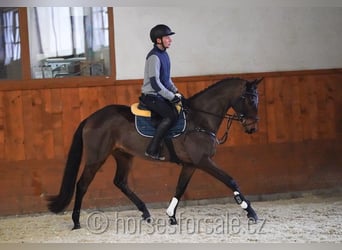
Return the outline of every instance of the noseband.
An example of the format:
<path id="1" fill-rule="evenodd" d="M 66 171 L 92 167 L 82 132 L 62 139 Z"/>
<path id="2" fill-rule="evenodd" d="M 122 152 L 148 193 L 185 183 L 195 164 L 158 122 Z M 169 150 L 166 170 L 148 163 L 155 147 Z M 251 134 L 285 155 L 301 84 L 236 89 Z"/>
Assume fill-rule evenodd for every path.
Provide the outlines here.
<path id="1" fill-rule="evenodd" d="M 249 127 L 247 126 L 253 125 L 257 123 L 259 119 L 258 117 L 252 118 L 250 118 L 252 121 L 248 123 L 247 122 L 246 118 L 241 114 L 235 113 L 234 115 L 228 114 L 227 114 L 222 118 L 227 119 L 225 134 L 224 132 L 223 136 L 219 139 L 217 139 L 217 143 L 220 144 L 221 144 L 225 143 L 228 138 L 228 133 L 233 121 L 237 121 L 241 123 L 244 128 Z"/>

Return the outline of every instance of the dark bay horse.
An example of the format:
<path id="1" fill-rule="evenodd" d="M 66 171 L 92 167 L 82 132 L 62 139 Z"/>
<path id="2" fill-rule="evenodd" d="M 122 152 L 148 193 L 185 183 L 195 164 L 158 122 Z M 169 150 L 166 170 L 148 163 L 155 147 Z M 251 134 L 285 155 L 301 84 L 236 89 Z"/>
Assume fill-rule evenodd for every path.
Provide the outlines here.
<path id="1" fill-rule="evenodd" d="M 243 195 L 234 179 L 218 167 L 212 159 L 218 142 L 216 134 L 223 120 L 227 118 L 227 123 L 237 119 L 242 125 L 246 133 L 253 133 L 257 131 L 258 111 L 258 96 L 257 87 L 262 78 L 251 81 L 238 78 L 228 78 L 216 83 L 187 99 L 187 127 L 183 134 L 172 139 L 174 150 L 180 162 L 181 170 L 175 194 L 171 200 L 167 212 L 171 224 L 176 224 L 176 211 L 178 203 L 184 193 L 189 182 L 195 170 L 199 169 L 209 174 L 223 183 L 233 191 L 235 201 L 247 212 L 247 217 L 256 222 L 257 215 L 250 203 Z M 73 230 L 80 228 L 79 218 L 82 200 L 95 175 L 108 157 L 112 155 L 116 162 L 116 173 L 114 179 L 114 183 L 136 206 L 142 213 L 142 218 L 148 220 L 151 216 L 145 204 L 128 186 L 127 178 L 131 168 L 133 157 L 140 157 L 148 160 L 144 154 L 150 139 L 138 134 L 135 127 L 135 120 L 129 106 L 119 105 L 109 105 L 95 112 L 80 123 L 74 134 L 71 146 L 68 155 L 61 186 L 58 195 L 48 197 L 48 207 L 51 212 L 58 213 L 64 210 L 71 201 L 76 187 L 76 194 L 72 217 L 74 224 Z M 77 177 L 83 153 L 85 165 L 83 172 L 76 185 Z M 162 153 L 166 156 L 166 162 L 171 160 L 171 151 L 164 149 Z M 231 116 L 226 113 L 231 107 L 237 113 Z"/>

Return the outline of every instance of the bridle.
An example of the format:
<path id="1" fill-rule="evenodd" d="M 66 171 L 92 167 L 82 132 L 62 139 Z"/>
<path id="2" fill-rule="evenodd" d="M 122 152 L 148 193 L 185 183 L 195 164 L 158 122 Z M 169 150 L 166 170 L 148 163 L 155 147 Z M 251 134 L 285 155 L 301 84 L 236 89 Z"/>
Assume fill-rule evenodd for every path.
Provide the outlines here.
<path id="1" fill-rule="evenodd" d="M 256 116 L 257 117 L 253 117 L 247 116 L 241 113 L 236 112 L 235 114 L 238 116 L 235 120 L 240 121 L 244 128 L 245 127 L 246 127 L 254 124 L 258 122 L 259 118 Z M 246 98 L 246 96 L 251 96 L 255 98 L 255 99 L 259 99 L 258 98 L 257 92 L 247 91 L 246 91 L 233 106 L 234 107 L 239 101 L 247 99 Z M 247 119 L 253 120 L 251 122 L 247 123 L 246 120 Z M 225 117 L 226 118 L 227 114 Z"/>
<path id="2" fill-rule="evenodd" d="M 236 113 L 232 115 L 227 113 L 223 116 L 218 115 L 210 112 L 198 109 L 193 109 L 192 107 L 192 110 L 210 115 L 217 117 L 221 119 L 225 119 L 227 120 L 226 124 L 226 128 L 224 133 L 219 140 L 218 138 L 217 138 L 215 133 L 206 129 L 205 129 L 198 127 L 194 128 L 194 130 L 189 131 L 186 133 L 193 132 L 200 132 L 205 133 L 209 135 L 214 138 L 217 144 L 223 144 L 227 141 L 229 132 L 230 129 L 233 121 L 237 121 L 241 123 L 244 128 L 245 128 L 258 122 L 259 118 L 257 117 L 245 117 L 247 116 L 241 113 L 237 112 Z M 241 101 L 242 100 L 246 99 L 246 96 L 252 96 L 256 99 L 258 97 L 256 93 L 249 91 L 245 91 L 244 94 L 239 97 L 235 104 Z M 247 123 L 247 119 L 253 120 L 251 122 Z M 236 105 L 231 105 L 234 106 Z"/>
<path id="3" fill-rule="evenodd" d="M 241 123 L 244 128 L 245 128 L 258 122 L 259 118 L 257 117 L 250 118 L 252 121 L 248 123 L 244 115 L 242 114 L 236 113 L 232 115 L 230 114 L 226 114 L 223 118 L 227 120 L 226 127 L 226 129 L 223 135 L 220 139 L 217 139 L 217 144 L 221 144 L 225 143 L 228 138 L 228 133 L 233 121 L 237 121 Z"/>

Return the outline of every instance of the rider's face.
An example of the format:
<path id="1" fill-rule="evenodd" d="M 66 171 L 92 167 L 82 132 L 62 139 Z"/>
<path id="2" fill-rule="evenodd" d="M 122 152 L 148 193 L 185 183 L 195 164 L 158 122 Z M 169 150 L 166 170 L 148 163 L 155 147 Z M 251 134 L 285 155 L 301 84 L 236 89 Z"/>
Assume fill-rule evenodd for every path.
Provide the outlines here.
<path id="1" fill-rule="evenodd" d="M 163 36 L 160 40 L 160 38 L 157 39 L 157 43 L 161 45 L 163 45 L 164 48 L 169 48 L 172 42 L 172 40 L 171 36 Z"/>

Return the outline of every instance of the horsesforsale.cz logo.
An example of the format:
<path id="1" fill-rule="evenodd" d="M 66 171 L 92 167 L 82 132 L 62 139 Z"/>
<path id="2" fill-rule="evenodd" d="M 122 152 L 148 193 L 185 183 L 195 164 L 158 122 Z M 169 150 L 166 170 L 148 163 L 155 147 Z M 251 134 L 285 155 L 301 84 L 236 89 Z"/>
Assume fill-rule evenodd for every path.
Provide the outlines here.
<path id="1" fill-rule="evenodd" d="M 170 225 L 168 218 L 151 218 L 149 223 L 143 220 L 139 217 L 122 217 L 117 213 L 114 214 L 113 218 L 109 219 L 105 213 L 100 211 L 94 211 L 87 216 L 86 224 L 88 231 L 94 234 L 101 234 L 106 232 L 110 228 L 111 232 L 117 234 L 127 234 L 131 235 L 140 234 L 190 234 L 188 235 L 201 233 L 208 234 L 266 234 L 263 230 L 267 220 L 259 219 L 258 224 L 253 221 L 247 221 L 236 214 L 234 215 L 227 213 L 221 216 L 211 217 L 213 216 L 196 218 L 188 215 L 186 217 L 184 212 L 179 213 L 178 224 L 176 225 Z"/>
<path id="2" fill-rule="evenodd" d="M 92 233 L 97 234 L 101 234 L 105 232 L 108 228 L 110 223 L 108 218 L 103 212 L 97 211 L 93 211 L 95 212 L 90 213 L 87 218 L 87 229 Z"/>

